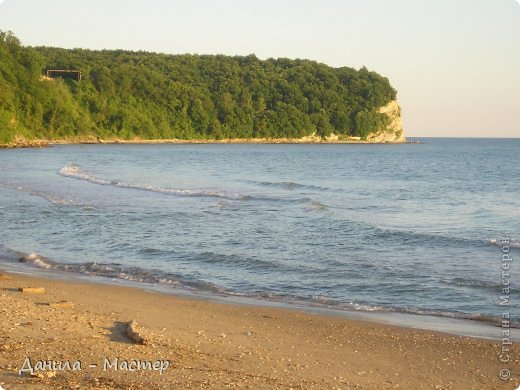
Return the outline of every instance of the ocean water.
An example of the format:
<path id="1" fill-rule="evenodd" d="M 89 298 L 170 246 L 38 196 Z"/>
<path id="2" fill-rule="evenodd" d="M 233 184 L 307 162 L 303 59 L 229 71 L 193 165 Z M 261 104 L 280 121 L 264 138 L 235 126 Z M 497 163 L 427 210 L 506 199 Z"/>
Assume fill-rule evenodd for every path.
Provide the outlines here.
<path id="1" fill-rule="evenodd" d="M 70 278 L 77 276 L 114 282 L 125 281 L 173 292 L 184 291 L 218 297 L 235 297 L 344 312 L 410 314 L 407 321 L 425 322 L 425 318 L 458 318 L 474 323 L 496 324 L 505 307 L 499 305 L 502 285 L 502 238 L 510 238 L 509 253 L 512 258 L 510 306 L 506 307 L 518 327 L 520 316 L 520 139 L 423 139 L 420 145 L 104 145 L 71 145 L 40 149 L 0 150 L 0 268 L 31 272 L 53 271 Z"/>

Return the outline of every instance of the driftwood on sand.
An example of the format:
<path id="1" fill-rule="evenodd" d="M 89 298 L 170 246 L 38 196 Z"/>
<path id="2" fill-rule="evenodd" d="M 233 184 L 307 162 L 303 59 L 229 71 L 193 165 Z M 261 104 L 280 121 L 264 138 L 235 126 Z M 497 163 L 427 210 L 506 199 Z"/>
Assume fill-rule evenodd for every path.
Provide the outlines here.
<path id="1" fill-rule="evenodd" d="M 36 294 L 44 294 L 45 291 L 43 287 L 21 287 L 23 288 L 19 288 L 19 291 L 23 293 Z"/>

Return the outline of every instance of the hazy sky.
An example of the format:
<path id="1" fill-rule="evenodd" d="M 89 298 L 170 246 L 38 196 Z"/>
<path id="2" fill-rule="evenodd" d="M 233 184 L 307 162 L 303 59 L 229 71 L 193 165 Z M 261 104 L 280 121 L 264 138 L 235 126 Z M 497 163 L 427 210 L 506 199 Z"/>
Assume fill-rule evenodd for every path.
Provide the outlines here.
<path id="1" fill-rule="evenodd" d="M 404 118 L 405 131 L 408 136 L 499 136 L 520 137 L 520 4 L 515 0 L 216 0 L 45 0 L 4 0 L 0 5 L 0 30 L 11 30 L 27 45 L 45 45 L 72 48 L 114 49 L 118 48 L 173 53 L 220 53 L 234 55 L 256 54 L 260 58 L 277 57 L 308 58 L 334 66 L 367 67 L 388 77 L 397 91 Z"/>

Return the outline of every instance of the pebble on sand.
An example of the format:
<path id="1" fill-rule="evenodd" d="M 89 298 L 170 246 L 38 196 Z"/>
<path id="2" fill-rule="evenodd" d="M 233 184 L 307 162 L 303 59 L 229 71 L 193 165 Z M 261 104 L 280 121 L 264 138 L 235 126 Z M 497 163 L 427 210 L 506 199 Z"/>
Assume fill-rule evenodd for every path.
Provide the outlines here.
<path id="1" fill-rule="evenodd" d="M 132 320 L 132 321 L 128 323 L 126 331 L 127 335 L 134 343 L 143 345 L 147 345 L 148 341 L 144 336 L 142 332 L 142 330 L 139 324 L 134 320 Z"/>

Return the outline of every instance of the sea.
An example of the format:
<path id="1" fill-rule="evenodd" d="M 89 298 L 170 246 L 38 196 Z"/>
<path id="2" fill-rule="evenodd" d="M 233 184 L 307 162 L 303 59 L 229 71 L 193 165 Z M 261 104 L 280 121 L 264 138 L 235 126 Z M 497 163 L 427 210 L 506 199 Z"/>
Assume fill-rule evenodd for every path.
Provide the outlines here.
<path id="1" fill-rule="evenodd" d="M 153 291 L 233 303 L 287 307 L 314 313 L 349 317 L 484 338 L 501 338 L 501 317 L 508 312 L 512 329 L 520 326 L 520 139 L 421 138 L 419 144 L 126 144 L 60 145 L 39 149 L 0 149 L 0 269 L 17 273 L 103 283 L 131 285 Z"/>

